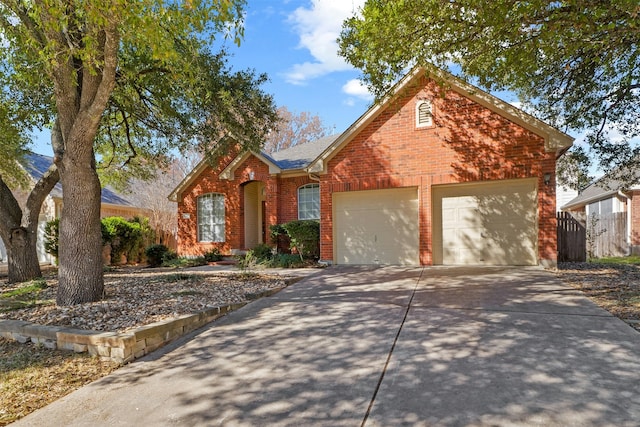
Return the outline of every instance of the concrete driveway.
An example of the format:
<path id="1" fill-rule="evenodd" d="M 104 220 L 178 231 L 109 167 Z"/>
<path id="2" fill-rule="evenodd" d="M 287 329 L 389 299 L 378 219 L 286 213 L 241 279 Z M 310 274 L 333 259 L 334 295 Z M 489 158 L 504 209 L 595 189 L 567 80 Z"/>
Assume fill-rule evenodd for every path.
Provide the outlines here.
<path id="1" fill-rule="evenodd" d="M 253 303 L 211 324 L 197 335 L 181 341 L 88 386 L 21 420 L 15 425 L 146 425 L 299 426 L 638 426 L 640 422 L 640 334 L 558 281 L 553 274 L 536 268 L 381 268 L 333 267 L 314 274 L 274 296 Z"/>

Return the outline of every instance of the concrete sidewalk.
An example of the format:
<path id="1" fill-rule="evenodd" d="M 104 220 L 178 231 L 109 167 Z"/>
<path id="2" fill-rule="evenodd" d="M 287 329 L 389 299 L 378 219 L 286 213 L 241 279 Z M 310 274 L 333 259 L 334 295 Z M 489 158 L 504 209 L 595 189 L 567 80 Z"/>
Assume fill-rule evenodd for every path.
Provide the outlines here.
<path id="1" fill-rule="evenodd" d="M 130 365 L 30 415 L 14 425 L 104 425 L 357 426 L 440 425 L 463 426 L 522 425 L 637 426 L 640 419 L 640 334 L 542 270 L 505 268 L 332 268 L 315 273 L 272 297 L 259 300 L 219 320 L 197 334 Z"/>

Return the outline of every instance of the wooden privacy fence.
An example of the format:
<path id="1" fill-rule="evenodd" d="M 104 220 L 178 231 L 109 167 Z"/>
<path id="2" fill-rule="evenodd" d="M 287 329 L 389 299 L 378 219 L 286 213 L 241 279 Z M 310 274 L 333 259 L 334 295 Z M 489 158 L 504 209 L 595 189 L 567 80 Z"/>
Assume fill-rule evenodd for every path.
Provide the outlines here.
<path id="1" fill-rule="evenodd" d="M 584 215 L 574 214 L 567 212 L 557 212 L 557 235 L 558 257 L 558 262 L 582 262 L 586 261 L 586 227 Z"/>
<path id="2" fill-rule="evenodd" d="M 625 256 L 629 254 L 629 247 L 627 239 L 627 212 L 621 212 L 602 215 L 590 215 L 587 219 L 586 229 L 587 251 L 588 258 L 597 258 L 615 256 Z"/>
<path id="3" fill-rule="evenodd" d="M 583 213 L 561 212 L 557 214 L 558 262 L 582 262 L 589 258 L 597 258 L 613 256 L 626 256 L 629 252 L 629 245 L 627 239 L 627 212 L 598 215 L 592 215 L 588 217 Z"/>

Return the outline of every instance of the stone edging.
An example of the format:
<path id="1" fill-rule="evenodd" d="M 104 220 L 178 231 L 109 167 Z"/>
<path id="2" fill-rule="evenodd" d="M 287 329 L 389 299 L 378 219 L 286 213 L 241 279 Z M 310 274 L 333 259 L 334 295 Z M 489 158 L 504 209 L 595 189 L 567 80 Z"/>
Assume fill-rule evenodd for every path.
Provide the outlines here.
<path id="1" fill-rule="evenodd" d="M 285 288 L 284 287 L 246 295 L 249 301 L 217 307 L 212 307 L 194 314 L 184 315 L 143 326 L 123 333 L 113 332 L 105 332 L 75 329 L 58 326 L 45 326 L 18 320 L 0 320 L 0 336 L 7 339 L 25 343 L 29 341 L 51 349 L 60 349 L 73 351 L 78 353 L 87 352 L 104 360 L 112 360 L 121 364 L 126 364 L 147 354 L 190 332 L 199 328 L 212 321 L 244 306 L 252 300 L 273 295 Z"/>

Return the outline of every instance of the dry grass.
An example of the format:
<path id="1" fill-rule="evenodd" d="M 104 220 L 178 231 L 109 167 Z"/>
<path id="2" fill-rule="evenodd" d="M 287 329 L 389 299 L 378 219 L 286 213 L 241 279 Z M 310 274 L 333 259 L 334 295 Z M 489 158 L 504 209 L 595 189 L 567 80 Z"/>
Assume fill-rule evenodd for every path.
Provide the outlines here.
<path id="1" fill-rule="evenodd" d="M 640 331 L 640 265 L 620 262 L 609 262 L 593 263 L 569 263 L 561 264 L 558 275 L 564 282 L 581 291 L 594 302 L 617 317 L 623 320 L 636 329 Z"/>
<path id="2" fill-rule="evenodd" d="M 113 362 L 103 362 L 86 354 L 77 354 L 65 351 L 47 349 L 33 344 L 21 344 L 0 338 L 0 425 L 6 425 L 24 416 L 97 379 L 109 374 L 119 366 Z"/>

